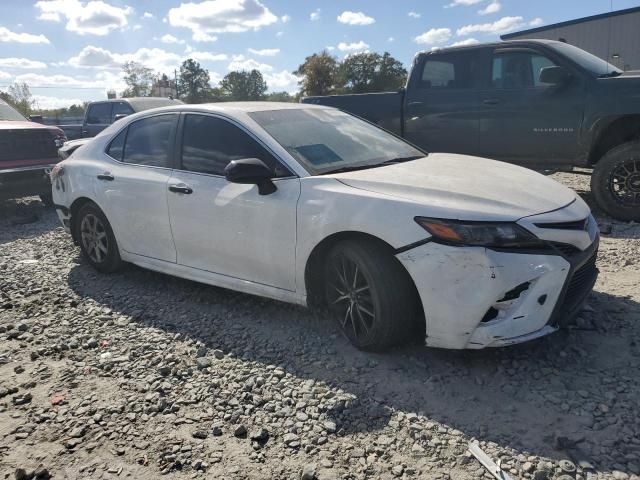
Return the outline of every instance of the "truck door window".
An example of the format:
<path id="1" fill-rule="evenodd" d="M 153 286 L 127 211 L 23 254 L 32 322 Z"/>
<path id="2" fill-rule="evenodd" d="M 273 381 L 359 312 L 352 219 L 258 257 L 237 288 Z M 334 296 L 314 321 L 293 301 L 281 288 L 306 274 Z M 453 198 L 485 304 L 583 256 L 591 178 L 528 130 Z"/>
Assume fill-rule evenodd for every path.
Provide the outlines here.
<path id="1" fill-rule="evenodd" d="M 473 88 L 473 77 L 474 63 L 469 55 L 450 55 L 452 56 L 428 57 L 424 63 L 421 77 L 420 88 L 457 89 Z"/>
<path id="2" fill-rule="evenodd" d="M 544 68 L 556 65 L 550 59 L 536 52 L 502 52 L 494 54 L 492 68 L 492 87 L 499 89 L 518 89 L 540 87 L 547 85 L 540 82 L 540 72 Z"/>
<path id="3" fill-rule="evenodd" d="M 89 106 L 87 117 L 87 124 L 95 124 L 106 125 L 111 123 L 111 115 L 112 103 L 98 103 Z"/>
<path id="4" fill-rule="evenodd" d="M 114 120 L 116 115 L 124 114 L 125 115 L 129 115 L 134 113 L 134 112 L 130 105 L 124 102 L 118 102 L 113 104 L 113 109 L 110 123 L 113 123 Z"/>

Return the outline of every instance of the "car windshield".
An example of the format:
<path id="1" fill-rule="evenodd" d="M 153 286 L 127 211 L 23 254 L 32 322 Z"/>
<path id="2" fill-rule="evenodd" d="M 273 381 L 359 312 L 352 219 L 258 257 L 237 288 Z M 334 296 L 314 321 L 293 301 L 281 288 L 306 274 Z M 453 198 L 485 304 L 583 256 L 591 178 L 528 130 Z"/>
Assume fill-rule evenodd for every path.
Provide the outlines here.
<path id="1" fill-rule="evenodd" d="M 425 153 L 412 146 L 406 142 L 377 127 L 344 112 L 332 109 L 304 109 L 300 108 L 253 112 L 249 115 L 313 175 L 351 169 L 367 168 L 386 163 L 409 160 L 424 157 Z"/>
<path id="2" fill-rule="evenodd" d="M 0 101 L 0 121 L 27 121 L 27 119 L 9 105 L 1 100 Z"/>
<path id="3" fill-rule="evenodd" d="M 622 73 L 622 70 L 600 58 L 575 46 L 561 42 L 555 42 L 551 46 L 562 54 L 564 54 L 586 70 L 597 76 L 615 75 Z"/>

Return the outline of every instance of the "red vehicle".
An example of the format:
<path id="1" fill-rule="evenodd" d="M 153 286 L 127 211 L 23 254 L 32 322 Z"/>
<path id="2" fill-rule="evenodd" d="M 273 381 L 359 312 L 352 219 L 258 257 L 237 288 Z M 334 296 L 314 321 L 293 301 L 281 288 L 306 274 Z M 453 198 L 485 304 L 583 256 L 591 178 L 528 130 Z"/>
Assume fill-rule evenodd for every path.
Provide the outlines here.
<path id="1" fill-rule="evenodd" d="M 48 174 L 53 166 L 59 161 L 57 150 L 63 144 L 66 139 L 64 132 L 59 128 L 29 121 L 4 101 L 0 99 L 0 200 L 38 195 L 46 205 L 52 205 L 50 180 Z"/>

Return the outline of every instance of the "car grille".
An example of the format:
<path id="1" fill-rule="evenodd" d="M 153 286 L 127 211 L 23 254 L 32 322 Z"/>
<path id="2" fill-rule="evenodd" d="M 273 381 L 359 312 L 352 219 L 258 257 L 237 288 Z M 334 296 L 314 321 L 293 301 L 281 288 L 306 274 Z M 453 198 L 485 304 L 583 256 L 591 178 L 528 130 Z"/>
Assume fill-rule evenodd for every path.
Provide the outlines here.
<path id="1" fill-rule="evenodd" d="M 7 129 L 5 130 L 0 130 L 0 162 L 50 158 L 57 158 L 57 149 L 54 140 L 49 130 L 43 129 Z"/>
<path id="2" fill-rule="evenodd" d="M 570 258 L 575 256 L 581 253 L 581 250 L 574 246 L 569 244 L 559 243 L 552 243 L 553 247 L 561 253 L 564 257 Z"/>
<path id="3" fill-rule="evenodd" d="M 564 302 L 565 310 L 571 311 L 575 310 L 584 299 L 591 289 L 594 281 L 598 274 L 598 270 L 596 266 L 597 249 L 586 262 L 575 271 L 568 285 L 565 296 Z"/>

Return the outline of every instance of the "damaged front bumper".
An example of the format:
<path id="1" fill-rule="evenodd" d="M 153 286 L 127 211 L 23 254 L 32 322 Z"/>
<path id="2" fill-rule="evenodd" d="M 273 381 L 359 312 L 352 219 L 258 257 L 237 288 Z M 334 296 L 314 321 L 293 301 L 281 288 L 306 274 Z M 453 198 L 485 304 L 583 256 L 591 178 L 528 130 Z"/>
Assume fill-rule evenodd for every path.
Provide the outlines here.
<path id="1" fill-rule="evenodd" d="M 430 242 L 396 255 L 413 279 L 423 304 L 426 321 L 426 344 L 435 347 L 462 349 L 474 349 L 502 346 L 528 341 L 551 333 L 577 313 L 593 287 L 598 273 L 595 262 L 599 240 L 596 235 L 590 246 L 583 251 L 570 245 L 549 243 L 548 248 L 534 251 L 498 251 L 482 247 L 456 247 Z"/>

